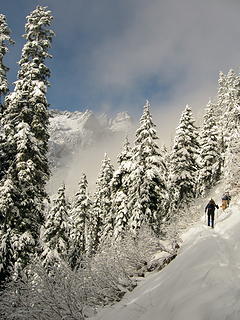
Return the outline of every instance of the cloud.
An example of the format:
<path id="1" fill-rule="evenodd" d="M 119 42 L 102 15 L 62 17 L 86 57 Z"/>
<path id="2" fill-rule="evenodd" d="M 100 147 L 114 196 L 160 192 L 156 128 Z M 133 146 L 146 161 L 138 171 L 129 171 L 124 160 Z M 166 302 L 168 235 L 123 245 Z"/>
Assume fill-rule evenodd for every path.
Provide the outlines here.
<path id="1" fill-rule="evenodd" d="M 181 78 L 186 79 L 194 75 L 196 79 L 203 77 L 202 66 L 204 71 L 229 64 L 236 64 L 238 55 L 235 49 L 239 49 L 239 44 L 234 36 L 238 36 L 238 12 L 234 6 L 225 1 L 211 1 L 209 4 L 205 1 L 196 1 L 188 0 L 176 1 L 151 1 L 145 2 L 145 6 L 136 7 L 137 13 L 130 26 L 117 38 L 109 42 L 104 42 L 95 55 L 96 64 L 104 78 L 102 83 L 127 86 L 131 85 L 141 77 L 147 77 L 162 72 L 167 81 L 174 79 L 176 77 L 175 73 L 183 70 L 187 73 Z M 193 73 L 199 71 L 199 77 Z M 235 58 L 233 62 L 231 58 Z"/>
<path id="2" fill-rule="evenodd" d="M 240 7 L 239 1 L 233 0 L 168 0 L 123 0 L 119 1 L 107 0 L 93 0 L 89 1 L 81 0 L 62 1 L 56 0 L 42 0 L 40 5 L 47 5 L 52 11 L 54 18 L 54 23 L 53 27 L 56 32 L 52 50 L 53 58 L 52 62 L 48 62 L 52 69 L 51 86 L 49 90 L 49 102 L 55 107 L 87 107 L 97 110 L 103 109 L 108 105 L 110 110 L 126 110 L 138 117 L 142 111 L 141 107 L 147 97 L 152 101 L 152 106 L 156 105 L 162 110 L 166 105 L 173 110 L 178 103 L 180 109 L 184 103 L 199 104 L 190 97 L 203 96 L 207 102 L 209 95 L 215 95 L 217 86 L 217 75 L 219 70 L 228 71 L 230 67 L 237 68 L 239 63 L 239 19 L 238 15 Z M 30 12 L 39 1 L 26 0 L 17 2 L 14 7 L 12 3 L 4 3 L 3 8 L 6 14 L 10 19 L 12 29 L 14 29 L 14 21 L 17 21 L 17 29 L 19 29 L 21 16 L 23 28 L 25 21 L 23 17 Z M 21 13 L 16 15 L 16 9 Z"/>
<path id="3" fill-rule="evenodd" d="M 61 161 L 64 165 L 57 169 L 53 171 L 52 175 L 47 187 L 48 191 L 50 195 L 54 194 L 61 184 L 64 183 L 66 186 L 66 193 L 70 198 L 76 193 L 78 186 L 82 173 L 85 173 L 87 177 L 89 190 L 92 195 L 95 191 L 96 187 L 96 180 L 99 175 L 101 167 L 102 162 L 104 158 L 104 154 L 107 153 L 115 170 L 118 166 L 117 162 L 117 158 L 121 151 L 125 137 L 126 133 L 122 133 L 117 134 L 106 137 L 102 140 L 100 140 L 92 146 L 85 149 L 75 150 L 74 154 L 66 158 Z M 133 142 L 134 136 L 135 127 L 133 126 L 128 133 L 129 141 Z"/>
<path id="4" fill-rule="evenodd" d="M 127 28 L 114 39 L 104 41 L 91 56 L 94 66 L 94 70 L 91 74 L 94 85 L 110 91 L 114 94 L 121 92 L 123 96 L 129 96 L 131 92 L 140 97 L 145 93 L 144 87 L 154 80 L 151 93 L 154 98 L 159 94 L 159 100 L 168 91 L 167 101 L 174 103 L 179 99 L 179 108 L 186 97 L 206 94 L 205 100 L 209 99 L 209 94 L 216 94 L 218 72 L 222 69 L 226 71 L 231 67 L 237 68 L 239 61 L 240 42 L 238 41 L 239 27 L 238 13 L 240 8 L 240 4 L 233 1 L 196 1 L 188 0 L 176 1 L 140 1 L 140 5 L 136 7 L 136 12 Z M 209 93 L 209 88 L 215 90 Z M 191 100 L 189 103 L 199 103 Z"/>

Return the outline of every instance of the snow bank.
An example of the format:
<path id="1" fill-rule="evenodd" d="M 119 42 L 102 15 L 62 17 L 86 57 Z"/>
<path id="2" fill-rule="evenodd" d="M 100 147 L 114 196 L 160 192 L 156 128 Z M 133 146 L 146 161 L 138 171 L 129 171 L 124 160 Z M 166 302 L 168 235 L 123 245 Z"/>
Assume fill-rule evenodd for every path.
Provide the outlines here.
<path id="1" fill-rule="evenodd" d="M 215 229 L 211 229 L 202 223 L 197 224 L 194 228 L 190 229 L 183 237 L 184 242 L 176 259 L 160 272 L 151 274 L 145 279 L 140 284 L 134 291 L 126 295 L 122 301 L 113 307 L 109 307 L 91 319 L 98 320 L 201 320 L 239 320 L 240 314 L 240 203 L 235 203 L 228 209 L 224 211 L 219 210 L 217 219 Z"/>

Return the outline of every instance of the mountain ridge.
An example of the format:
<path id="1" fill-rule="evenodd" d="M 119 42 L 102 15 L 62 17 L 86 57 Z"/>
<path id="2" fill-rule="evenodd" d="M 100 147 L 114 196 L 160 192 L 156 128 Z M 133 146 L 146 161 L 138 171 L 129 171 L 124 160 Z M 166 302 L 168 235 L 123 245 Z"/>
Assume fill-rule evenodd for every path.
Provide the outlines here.
<path id="1" fill-rule="evenodd" d="M 105 113 L 98 116 L 88 109 L 82 112 L 80 111 L 60 111 L 53 108 L 50 112 L 50 119 L 49 132 L 50 136 L 49 143 L 49 159 L 51 167 L 61 167 L 63 158 L 73 155 L 77 149 L 77 151 L 86 149 L 92 146 L 96 143 L 99 143 L 106 138 L 113 137 L 117 135 L 125 135 L 133 128 L 133 121 L 127 112 L 123 112 L 117 113 L 115 117 L 109 118 Z"/>

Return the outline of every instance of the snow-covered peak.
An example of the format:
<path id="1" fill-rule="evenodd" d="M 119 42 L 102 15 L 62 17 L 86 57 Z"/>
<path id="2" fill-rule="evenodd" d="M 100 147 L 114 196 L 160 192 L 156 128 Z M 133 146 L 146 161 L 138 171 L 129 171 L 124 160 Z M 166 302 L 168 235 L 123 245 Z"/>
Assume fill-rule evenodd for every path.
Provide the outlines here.
<path id="1" fill-rule="evenodd" d="M 50 135 L 49 148 L 49 156 L 51 164 L 54 166 L 61 162 L 61 158 L 68 156 L 81 149 L 85 149 L 101 141 L 107 137 L 108 138 L 116 134 L 121 133 L 125 134 L 130 128 L 132 124 L 130 116 L 126 113 L 118 113 L 114 119 L 109 119 L 106 114 L 98 116 L 94 114 L 90 109 L 83 112 L 78 111 L 72 112 L 68 111 L 50 110 L 50 120 L 49 131 Z"/>
<path id="2" fill-rule="evenodd" d="M 105 113 L 101 113 L 103 114 L 100 114 L 98 118 L 99 120 L 101 125 L 105 127 L 108 127 L 109 125 L 109 120 L 110 122 L 109 116 Z"/>
<path id="3" fill-rule="evenodd" d="M 132 120 L 128 113 L 124 112 L 120 112 L 119 114 L 118 112 L 115 118 L 111 120 L 110 125 L 111 130 L 116 132 L 121 131 L 123 131 L 128 132 L 129 130 L 132 126 Z"/>
<path id="4" fill-rule="evenodd" d="M 129 128 L 132 124 L 132 120 L 130 116 L 125 112 L 117 113 L 116 117 L 112 119 L 108 118 L 107 114 L 101 114 L 100 116 L 96 116 L 92 111 L 87 109 L 87 110 L 83 112 L 78 111 L 72 112 L 68 111 L 50 110 L 50 133 L 60 129 L 73 131 L 76 130 L 78 131 L 85 128 L 93 130 L 108 129 L 112 131 L 124 131 Z"/>
<path id="5" fill-rule="evenodd" d="M 71 130 L 71 131 L 75 130 L 79 130 L 79 129 L 84 127 L 85 123 L 90 119 L 94 117 L 93 113 L 91 111 L 87 110 L 84 112 L 75 111 L 75 112 L 64 111 L 62 112 L 57 110 L 53 110 L 51 111 L 50 112 L 50 131 L 52 132 L 61 128 L 61 129 L 66 130 Z"/>

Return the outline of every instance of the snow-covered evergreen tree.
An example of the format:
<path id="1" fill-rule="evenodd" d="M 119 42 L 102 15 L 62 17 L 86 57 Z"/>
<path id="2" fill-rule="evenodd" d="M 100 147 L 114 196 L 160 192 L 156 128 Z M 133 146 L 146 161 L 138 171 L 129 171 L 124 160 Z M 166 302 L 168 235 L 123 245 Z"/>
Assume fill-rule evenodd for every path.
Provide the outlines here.
<path id="1" fill-rule="evenodd" d="M 168 182 L 169 176 L 168 167 L 169 169 L 170 163 L 171 153 L 169 148 L 166 147 L 166 145 L 162 145 L 160 148 L 160 154 L 162 158 L 162 163 L 163 169 L 164 167 L 163 173 L 165 173 L 164 180 Z"/>
<path id="2" fill-rule="evenodd" d="M 126 135 L 124 142 L 121 153 L 119 155 L 117 159 L 119 166 L 122 165 L 124 166 L 122 167 L 128 169 L 131 163 L 131 161 L 130 161 L 132 157 L 132 152 L 129 140 L 127 136 Z"/>
<path id="3" fill-rule="evenodd" d="M 9 90 L 7 78 L 7 73 L 9 69 L 8 67 L 4 65 L 3 59 L 5 55 L 8 51 L 8 48 L 9 44 L 13 44 L 14 43 L 12 39 L 11 38 L 11 32 L 6 21 L 6 19 L 5 15 L 1 14 L 0 15 L 0 104 L 3 102 L 1 97 L 7 94 Z"/>
<path id="4" fill-rule="evenodd" d="M 93 199 L 91 202 L 89 213 L 88 229 L 86 247 L 86 254 L 87 256 L 91 256 L 96 253 L 98 246 L 100 242 L 100 238 L 101 234 L 100 231 L 102 227 L 102 221 L 100 218 L 101 212 L 100 199 L 96 191 L 93 195 Z"/>
<path id="5" fill-rule="evenodd" d="M 237 128 L 232 132 L 228 147 L 225 156 L 224 177 L 224 179 L 226 190 L 232 190 L 233 193 L 239 193 L 240 189 L 240 184 L 239 180 L 240 172 L 240 121 L 239 124 Z"/>
<path id="6" fill-rule="evenodd" d="M 240 135 L 240 82 L 240 76 L 238 75 L 231 69 L 225 77 L 225 93 L 219 104 L 219 108 L 221 108 L 222 112 L 221 120 L 221 124 L 223 140 L 224 160 L 223 173 L 225 181 L 226 187 L 231 188 L 239 188 L 238 178 L 240 173 L 239 158 L 240 145 L 239 141 Z"/>
<path id="7" fill-rule="evenodd" d="M 225 95 L 225 99 L 222 102 L 223 112 L 222 121 L 224 128 L 225 132 L 225 139 L 227 145 L 233 132 L 239 123 L 239 118 L 240 96 L 240 76 L 235 73 L 234 70 L 230 69 L 226 77 L 227 87 L 227 91 Z"/>
<path id="8" fill-rule="evenodd" d="M 129 189 L 129 208 L 130 214 L 129 225 L 131 230 L 135 233 L 139 230 L 144 223 L 151 224 L 155 223 L 156 228 L 158 225 L 157 217 L 153 217 L 156 218 L 150 220 L 150 216 L 151 212 L 150 213 L 146 205 L 150 202 L 148 186 L 146 184 L 147 180 L 145 163 L 143 160 L 142 149 L 140 149 L 137 156 L 134 160 L 132 168 L 132 171 L 130 175 L 130 181 L 131 185 Z"/>
<path id="9" fill-rule="evenodd" d="M 104 240 L 105 238 L 113 235 L 113 230 L 114 224 L 113 217 L 111 213 L 111 204 L 112 206 L 111 199 L 112 199 L 111 194 L 111 182 L 113 175 L 113 167 L 107 154 L 105 152 L 104 158 L 96 184 L 96 192 L 94 196 L 94 199 L 92 211 L 93 218 L 92 216 L 93 230 L 92 229 L 93 246 L 95 251 L 100 241 Z"/>
<path id="10" fill-rule="evenodd" d="M 4 183 L 3 182 L 4 177 L 5 177 L 8 166 L 7 149 L 7 145 L 5 136 L 2 131 L 1 124 L 0 125 L 0 184 Z"/>
<path id="11" fill-rule="evenodd" d="M 70 264 L 72 268 L 78 267 L 78 264 L 82 255 L 86 254 L 86 250 L 88 230 L 87 231 L 89 218 L 90 201 L 87 192 L 87 188 L 88 184 L 87 179 L 85 174 L 83 174 L 79 183 L 79 188 L 77 192 L 74 197 L 72 206 L 71 211 L 71 218 L 70 216 L 71 224 L 70 238 L 71 240 L 69 258 Z"/>
<path id="12" fill-rule="evenodd" d="M 43 265 L 50 271 L 52 265 L 56 265 L 62 261 L 67 261 L 69 246 L 69 242 L 70 228 L 69 223 L 68 204 L 66 200 L 65 193 L 65 187 L 64 185 L 59 188 L 57 196 L 53 203 L 52 207 L 46 218 L 43 232 L 42 241 L 43 251 L 41 256 Z"/>
<path id="13" fill-rule="evenodd" d="M 123 147 L 122 151 L 118 158 L 118 162 L 119 166 L 118 169 L 114 172 L 112 182 L 111 180 L 112 194 L 112 205 L 111 212 L 114 219 L 114 235 L 115 239 L 120 239 L 124 232 L 128 224 L 129 217 L 128 202 L 129 180 L 129 176 L 131 171 L 131 167 L 132 161 L 131 162 L 132 155 L 128 138 L 126 138 Z"/>
<path id="14" fill-rule="evenodd" d="M 182 207 L 189 202 L 195 197 L 196 193 L 196 188 L 198 165 L 197 159 L 199 151 L 198 133 L 193 116 L 191 108 L 187 105 L 181 116 L 179 125 L 176 130 L 176 134 L 172 151 L 170 167 L 170 191 L 171 195 L 170 212 L 173 212 Z"/>
<path id="15" fill-rule="evenodd" d="M 216 105 L 210 101 L 207 105 L 200 134 L 200 168 L 198 178 L 198 189 L 197 193 L 201 196 L 205 196 L 206 192 L 210 190 L 216 183 L 216 182 L 220 180 L 222 163 L 222 158 L 220 146 L 220 132 L 216 120 Z"/>
<path id="16" fill-rule="evenodd" d="M 10 174 L 9 176 L 0 187 L 0 195 L 1 193 L 0 201 L 0 205 L 1 209 L 0 214 L 0 285 L 4 285 L 5 281 L 10 279 L 15 272 L 16 262 L 17 250 L 19 249 L 14 246 L 14 228 L 18 222 L 19 218 L 19 214 L 18 209 L 14 203 L 18 194 L 16 187 L 12 184 L 12 180 Z M 14 216 L 14 219 L 11 217 Z M 11 219 L 11 224 L 10 221 L 10 217 Z"/>
<path id="17" fill-rule="evenodd" d="M 129 203 L 129 209 L 131 213 L 130 224 L 131 229 L 135 231 L 140 228 L 143 222 L 145 222 L 150 225 L 153 230 L 158 234 L 160 233 L 160 225 L 163 218 L 166 213 L 167 193 L 166 180 L 165 182 L 166 173 L 166 169 L 163 158 L 159 153 L 156 141 L 158 139 L 150 110 L 150 104 L 147 100 L 144 106 L 143 114 L 140 120 L 140 126 L 136 132 L 136 138 L 132 152 L 133 152 L 132 161 L 133 162 L 132 169 L 130 176 Z"/>
<path id="18" fill-rule="evenodd" d="M 0 231 L 0 240 L 1 238 L 0 247 L 1 252 L 0 263 L 0 291 L 3 288 L 6 283 L 6 280 L 9 280 L 14 272 L 14 249 L 11 242 L 12 237 L 10 233 L 11 231 L 9 228 L 8 230 L 4 230 L 4 232 Z"/>
<path id="19" fill-rule="evenodd" d="M 227 78 L 225 74 L 221 71 L 219 72 L 218 85 L 218 89 L 216 105 L 216 115 L 218 120 L 220 121 L 221 116 L 223 111 L 223 106 L 225 103 L 225 102 L 227 95 Z"/>
<path id="20" fill-rule="evenodd" d="M 9 90 L 7 78 L 7 72 L 9 69 L 4 63 L 4 57 L 8 50 L 9 45 L 14 43 L 10 36 L 11 32 L 6 21 L 6 17 L 2 14 L 0 14 L 0 184 L 6 172 L 8 159 L 7 156 L 7 147 L 6 138 L 3 132 L 2 127 L 2 115 L 4 107 L 4 97 L 8 92 Z"/>
<path id="21" fill-rule="evenodd" d="M 15 248 L 19 247 L 19 250 L 15 250 L 15 261 L 17 266 L 15 270 L 21 271 L 28 263 L 33 255 L 35 254 L 38 243 L 40 227 L 43 222 L 44 201 L 47 197 L 45 189 L 45 185 L 49 177 L 49 170 L 47 158 L 48 138 L 48 104 L 46 98 L 46 90 L 50 73 L 49 69 L 45 66 L 44 62 L 46 58 L 50 57 L 48 50 L 50 48 L 53 32 L 49 29 L 52 19 L 51 12 L 45 7 L 38 6 L 27 18 L 27 22 L 25 28 L 26 32 L 25 37 L 27 41 L 23 48 L 20 63 L 19 61 L 20 68 L 15 86 L 14 92 L 7 96 L 2 118 L 3 127 L 8 147 L 7 153 L 8 163 L 6 170 L 6 179 L 11 180 L 10 185 L 13 185 L 18 194 L 10 197 L 14 203 L 14 207 L 17 208 L 18 214 L 17 220 L 14 212 L 10 212 L 6 221 L 7 225 L 7 229 L 11 229 L 10 235 L 15 235 L 10 241 Z M 1 204 L 0 211 L 5 209 L 4 199 Z M 2 189 L 1 199 L 6 191 Z M 3 186 L 6 181 L 2 181 Z"/>
<path id="22" fill-rule="evenodd" d="M 12 153 L 15 158 L 17 153 L 15 142 L 15 138 L 18 133 L 18 125 L 24 126 L 27 125 L 32 134 L 35 139 L 34 144 L 34 155 L 26 147 L 25 154 L 25 158 L 33 161 L 35 165 L 35 171 L 38 189 L 34 191 L 38 194 L 40 202 L 45 195 L 44 187 L 49 175 L 49 170 L 47 161 L 48 141 L 49 137 L 48 130 L 48 104 L 46 98 L 46 93 L 50 71 L 44 64 L 44 60 L 50 56 L 47 49 L 50 49 L 53 32 L 49 29 L 52 19 L 51 12 L 45 7 L 38 6 L 27 18 L 27 22 L 25 26 L 26 34 L 23 36 L 28 40 L 23 48 L 21 60 L 19 61 L 20 69 L 18 73 L 18 79 L 15 83 L 15 87 L 14 92 L 9 95 L 6 99 L 7 108 L 3 120 L 6 134 L 9 138 L 9 143 L 13 148 Z M 19 140 L 21 139 L 21 135 L 19 135 Z"/>
<path id="23" fill-rule="evenodd" d="M 228 147 L 232 134 L 236 134 L 234 132 L 238 122 L 240 101 L 240 76 L 235 73 L 234 70 L 230 69 L 226 76 L 221 72 L 219 76 L 219 87 L 217 99 L 217 106 L 219 117 L 219 125 L 221 130 L 222 138 L 222 151 L 223 155 Z"/>

